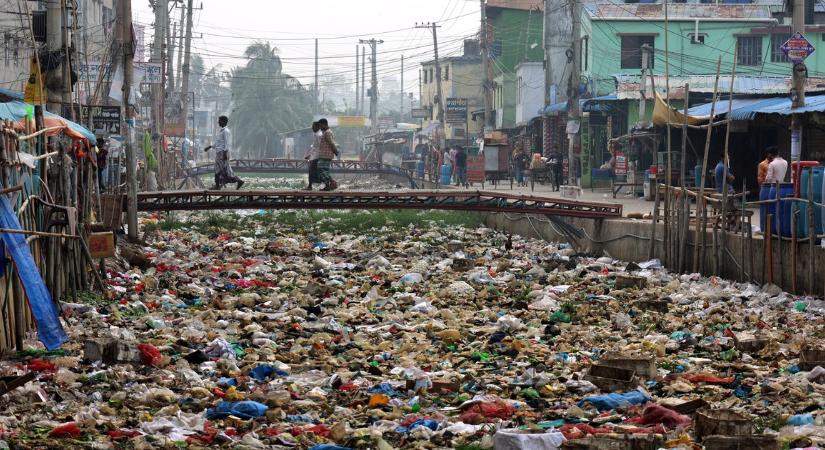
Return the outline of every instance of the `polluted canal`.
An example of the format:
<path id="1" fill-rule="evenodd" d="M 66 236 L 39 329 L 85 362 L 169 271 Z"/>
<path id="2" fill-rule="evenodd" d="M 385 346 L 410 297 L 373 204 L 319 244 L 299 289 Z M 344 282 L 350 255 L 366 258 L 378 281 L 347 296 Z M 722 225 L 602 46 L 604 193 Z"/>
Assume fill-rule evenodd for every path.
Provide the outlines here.
<path id="1" fill-rule="evenodd" d="M 820 351 L 824 303 L 818 299 L 792 296 L 777 289 L 667 272 L 655 260 L 637 264 L 617 261 L 603 255 L 579 255 L 567 245 L 511 236 L 483 226 L 483 216 L 462 213 L 417 211 L 244 211 L 142 216 L 143 244 L 123 247 L 108 265 L 109 298 L 90 295 L 62 307 L 70 341 L 58 352 L 46 352 L 32 334 L 28 348 L 0 363 L 3 377 L 34 372 L 37 378 L 1 397 L 0 448 L 179 448 L 418 449 L 422 448 L 497 449 L 743 449 L 816 448 L 825 442 L 822 408 L 825 387 L 825 352 Z"/>

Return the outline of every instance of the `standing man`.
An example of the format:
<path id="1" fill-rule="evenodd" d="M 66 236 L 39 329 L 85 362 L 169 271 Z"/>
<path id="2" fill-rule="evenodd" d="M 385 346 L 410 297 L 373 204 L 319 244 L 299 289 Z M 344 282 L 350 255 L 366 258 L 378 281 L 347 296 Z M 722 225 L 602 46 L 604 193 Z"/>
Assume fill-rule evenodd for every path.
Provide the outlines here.
<path id="1" fill-rule="evenodd" d="M 101 192 L 105 190 L 106 180 L 108 172 L 107 168 L 108 148 L 106 141 L 103 137 L 98 137 L 96 141 L 97 151 L 96 160 L 97 158 L 98 182 L 99 188 Z"/>
<path id="2" fill-rule="evenodd" d="M 788 163 L 782 156 L 778 154 L 778 150 L 775 146 L 768 149 L 768 156 L 771 160 L 770 164 L 769 164 L 765 180 L 766 183 L 780 183 L 784 182 L 788 167 Z"/>
<path id="3" fill-rule="evenodd" d="M 334 158 L 339 153 L 332 132 L 329 128 L 327 119 L 323 118 L 318 121 L 322 135 L 319 144 L 319 156 L 317 165 L 318 175 L 318 180 L 326 185 L 322 190 L 327 191 L 333 190 L 337 187 L 337 183 L 331 178 L 330 173 L 331 163 Z"/>
<path id="4" fill-rule="evenodd" d="M 765 158 L 759 163 L 758 168 L 757 177 L 758 185 L 760 186 L 765 183 L 768 171 L 769 165 L 772 160 L 772 158 L 769 153 L 773 147 L 769 147 L 765 152 Z"/>
<path id="5" fill-rule="evenodd" d="M 215 160 L 215 184 L 212 189 L 220 190 L 225 185 L 231 183 L 236 183 L 236 189 L 240 189 L 244 183 L 241 179 L 234 175 L 229 162 L 229 153 L 232 148 L 232 134 L 228 127 L 228 118 L 225 116 L 219 116 L 218 123 L 221 128 L 216 138 L 214 145 L 206 147 L 204 152 L 214 147 L 216 151 Z"/>
<path id="6" fill-rule="evenodd" d="M 560 186 L 562 181 L 563 173 L 563 156 L 559 151 L 558 147 L 554 147 L 554 148 L 551 154 L 550 165 L 552 173 L 553 183 L 553 192 L 560 191 Z"/>
<path id="7" fill-rule="evenodd" d="M 457 185 L 461 185 L 465 187 L 469 187 L 467 180 L 467 154 L 463 147 L 457 146 L 456 150 L 455 161 L 456 167 Z"/>
<path id="8" fill-rule="evenodd" d="M 726 188 L 729 192 L 733 191 L 733 187 L 730 183 L 734 181 L 735 177 L 728 166 L 727 173 L 727 178 L 728 179 L 724 180 L 725 164 L 724 158 L 721 158 L 717 164 L 714 171 L 714 177 L 716 189 L 718 193 L 722 193 Z"/>

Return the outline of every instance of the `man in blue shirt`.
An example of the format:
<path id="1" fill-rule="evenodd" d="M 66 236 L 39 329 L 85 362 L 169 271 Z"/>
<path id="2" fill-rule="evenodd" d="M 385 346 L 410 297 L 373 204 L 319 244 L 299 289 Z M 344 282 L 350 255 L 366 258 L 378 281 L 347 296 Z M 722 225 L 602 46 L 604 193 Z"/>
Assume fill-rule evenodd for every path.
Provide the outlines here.
<path id="1" fill-rule="evenodd" d="M 735 178 L 729 167 L 727 170 L 727 183 L 724 182 L 724 177 L 725 167 L 724 160 L 721 158 L 715 168 L 715 173 L 714 178 L 717 192 L 722 193 L 725 185 L 726 185 L 729 192 L 733 191 L 732 185 L 730 184 Z"/>

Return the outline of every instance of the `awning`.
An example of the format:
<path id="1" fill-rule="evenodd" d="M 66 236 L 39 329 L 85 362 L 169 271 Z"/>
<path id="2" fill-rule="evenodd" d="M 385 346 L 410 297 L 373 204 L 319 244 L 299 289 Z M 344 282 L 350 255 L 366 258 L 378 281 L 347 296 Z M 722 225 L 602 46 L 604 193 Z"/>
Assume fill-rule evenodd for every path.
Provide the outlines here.
<path id="1" fill-rule="evenodd" d="M 73 139 L 86 139 L 93 144 L 96 140 L 96 135 L 84 127 L 78 124 L 53 113 L 46 111 L 44 114 L 44 124 L 46 128 L 59 128 L 47 133 L 50 136 L 58 134 L 62 132 Z M 31 105 L 17 101 L 0 103 L 0 119 L 14 121 L 19 129 L 24 129 L 27 112 L 27 110 Z"/>
<path id="2" fill-rule="evenodd" d="M 735 99 L 731 102 L 727 99 L 717 100 L 713 116 L 718 117 L 727 115 L 728 120 L 741 121 L 753 120 L 758 114 L 766 115 L 770 114 L 787 115 L 799 113 L 825 112 L 825 95 L 806 96 L 806 105 L 799 108 L 792 108 L 792 100 L 786 96 L 776 97 Z M 713 102 L 695 106 L 688 110 L 689 123 L 694 124 L 704 123 L 708 121 Z M 654 124 L 663 126 L 667 121 L 667 108 L 658 93 L 654 109 Z M 671 123 L 682 123 L 683 115 L 674 108 L 670 119 Z"/>
<path id="3" fill-rule="evenodd" d="M 586 99 L 579 99 L 579 102 L 582 112 L 603 112 L 609 110 L 609 106 L 603 103 L 617 101 L 617 95 L 607 95 L 602 96 Z M 567 113 L 569 108 L 567 102 L 560 102 L 548 106 L 543 113 L 550 114 Z"/>
<path id="4" fill-rule="evenodd" d="M 736 75 L 734 79 L 733 94 L 738 95 L 787 95 L 792 85 L 791 76 L 774 77 L 746 75 Z M 689 84 L 689 90 L 691 94 L 700 93 L 714 93 L 715 75 L 692 75 L 688 76 L 669 76 L 670 100 L 683 100 L 685 92 L 685 84 Z M 612 75 L 617 84 L 617 97 L 621 99 L 638 100 L 641 96 L 641 76 L 637 74 L 618 74 Z M 820 92 L 825 91 L 825 77 L 817 76 L 806 77 L 806 92 Z M 667 81 L 665 75 L 652 75 L 654 88 L 660 95 L 665 96 Z M 717 91 L 726 95 L 731 92 L 731 75 L 722 75 L 719 79 Z M 650 77 L 646 77 L 647 91 L 650 91 L 651 82 Z"/>

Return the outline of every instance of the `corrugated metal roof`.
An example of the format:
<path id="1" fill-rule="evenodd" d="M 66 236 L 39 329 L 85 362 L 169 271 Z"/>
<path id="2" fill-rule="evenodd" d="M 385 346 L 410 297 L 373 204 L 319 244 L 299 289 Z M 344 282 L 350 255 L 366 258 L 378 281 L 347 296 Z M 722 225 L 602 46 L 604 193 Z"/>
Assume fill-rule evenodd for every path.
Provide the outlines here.
<path id="1" fill-rule="evenodd" d="M 736 75 L 734 83 L 734 94 L 745 95 L 756 95 L 787 94 L 791 87 L 791 77 L 772 77 Z M 690 92 L 701 93 L 713 93 L 715 75 L 692 75 L 690 76 L 671 76 L 669 82 L 671 99 L 684 99 L 684 84 L 689 84 Z M 613 75 L 617 82 L 617 98 L 622 99 L 640 99 L 640 75 L 622 75 Z M 806 92 L 825 92 L 825 77 L 808 77 L 806 85 Z M 655 90 L 665 96 L 665 77 L 661 75 L 653 75 Z M 718 91 L 722 93 L 730 93 L 730 76 L 720 76 Z M 647 82 L 649 89 L 650 80 L 648 76 Z"/>
<path id="2" fill-rule="evenodd" d="M 608 95 L 604 96 L 601 96 L 588 99 L 579 99 L 580 108 L 586 112 L 596 112 L 603 111 L 607 108 L 599 103 L 604 102 L 616 101 L 617 97 L 614 95 Z M 545 110 L 545 114 L 549 114 L 564 113 L 568 112 L 568 102 L 560 102 L 548 106 Z"/>
<path id="3" fill-rule="evenodd" d="M 486 4 L 488 8 L 499 8 L 510 9 L 543 11 L 543 0 L 487 0 Z"/>
<path id="4" fill-rule="evenodd" d="M 714 112 L 715 117 L 727 114 L 730 105 L 732 110 L 740 108 L 747 107 L 761 102 L 767 99 L 764 98 L 758 98 L 754 99 L 734 99 L 732 102 L 732 106 L 728 99 L 720 100 L 716 102 L 716 106 Z M 710 115 L 713 102 L 701 104 L 688 109 L 688 115 L 696 118 L 707 119 Z"/>
<path id="5" fill-rule="evenodd" d="M 768 21 L 773 21 L 769 5 L 761 4 L 682 4 L 668 3 L 668 15 L 670 20 L 705 18 L 720 19 L 764 19 Z M 591 4 L 585 8 L 592 19 L 653 19 L 664 18 L 664 5 L 660 3 L 639 3 L 633 4 L 605 3 Z"/>
<path id="6" fill-rule="evenodd" d="M 825 95 L 806 96 L 805 106 L 797 108 L 792 108 L 792 103 L 790 98 L 784 97 L 766 99 L 762 102 L 738 109 L 734 109 L 729 115 L 729 119 L 734 120 L 751 120 L 761 114 L 771 114 L 788 115 L 800 113 L 819 112 L 825 112 Z"/>

